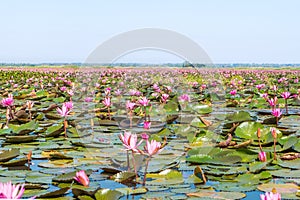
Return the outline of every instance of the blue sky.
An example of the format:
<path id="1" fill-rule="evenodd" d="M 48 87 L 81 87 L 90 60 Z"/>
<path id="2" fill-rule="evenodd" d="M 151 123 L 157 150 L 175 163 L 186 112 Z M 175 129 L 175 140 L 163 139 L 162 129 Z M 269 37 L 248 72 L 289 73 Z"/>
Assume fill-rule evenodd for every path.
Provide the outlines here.
<path id="1" fill-rule="evenodd" d="M 172 30 L 182 34 L 197 42 L 207 53 L 214 63 L 300 63 L 300 11 L 300 1 L 296 0 L 208 0 L 154 0 L 150 1 L 134 0 L 112 0 L 108 1 L 94 0 L 25 0 L 8 0 L 0 2 L 0 47 L 0 62 L 27 63 L 54 62 L 83 62 L 94 49 L 103 42 L 120 33 L 141 28 L 158 28 Z M 176 62 L 182 60 L 168 53 L 148 50 L 133 53 L 122 58 L 118 61 L 131 62 Z"/>

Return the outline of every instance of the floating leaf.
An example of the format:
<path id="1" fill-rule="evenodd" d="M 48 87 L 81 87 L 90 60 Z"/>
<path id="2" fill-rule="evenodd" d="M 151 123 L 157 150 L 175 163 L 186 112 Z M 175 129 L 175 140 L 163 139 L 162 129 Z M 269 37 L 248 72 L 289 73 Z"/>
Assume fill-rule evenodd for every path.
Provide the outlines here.
<path id="1" fill-rule="evenodd" d="M 38 172 L 32 172 L 27 174 L 25 180 L 27 181 L 25 182 L 34 183 L 38 183 L 51 184 L 52 182 L 52 176 L 47 174 L 45 174 Z"/>
<path id="2" fill-rule="evenodd" d="M 136 188 L 132 189 L 134 188 L 130 188 L 126 187 L 128 188 L 119 188 L 115 189 L 115 190 L 120 192 L 124 194 L 125 195 L 130 195 L 143 194 L 147 192 L 148 190 L 147 188 L 143 187 L 139 188 Z"/>
<path id="3" fill-rule="evenodd" d="M 20 135 L 18 136 L 6 136 L 6 142 L 11 143 L 21 143 L 30 142 L 36 139 L 37 138 L 39 137 L 35 135 Z"/>
<path id="4" fill-rule="evenodd" d="M 279 184 L 269 183 L 265 183 L 267 184 L 262 184 L 257 186 L 257 190 L 258 189 L 265 192 L 270 192 L 275 188 L 277 192 L 281 194 L 284 193 L 296 193 L 300 188 L 300 187 L 295 184 L 291 183 Z"/>
<path id="5" fill-rule="evenodd" d="M 251 172 L 255 173 L 261 170 L 266 167 L 267 163 L 268 162 L 254 162 L 249 164 L 249 168 L 250 172 Z"/>
<path id="6" fill-rule="evenodd" d="M 211 107 L 207 105 L 195 105 L 197 106 L 193 106 L 193 110 L 195 111 L 199 114 L 207 114 L 212 112 L 212 107 Z"/>
<path id="7" fill-rule="evenodd" d="M 14 160 L 0 164 L 3 166 L 10 167 L 18 166 L 22 166 L 26 164 L 27 162 L 28 164 L 28 159 L 26 158 L 21 158 L 23 159 Z"/>
<path id="8" fill-rule="evenodd" d="M 111 179 L 117 182 L 121 183 L 126 182 L 131 180 L 135 177 L 135 173 L 134 172 L 130 172 L 124 171 L 125 172 L 120 172 L 112 176 Z"/>
<path id="9" fill-rule="evenodd" d="M 197 128 L 203 128 L 207 126 L 197 117 L 195 118 L 191 121 L 190 125 Z"/>
<path id="10" fill-rule="evenodd" d="M 279 165 L 286 168 L 295 169 L 299 169 L 300 163 L 300 158 L 294 160 L 288 161 L 289 160 L 285 161 L 278 160 L 278 165 Z"/>
<path id="11" fill-rule="evenodd" d="M 36 198 L 45 198 L 50 199 L 48 198 L 58 197 L 64 195 L 70 188 L 68 187 L 66 188 L 62 188 L 48 193 L 41 195 L 40 195 Z"/>
<path id="12" fill-rule="evenodd" d="M 38 127 L 38 123 L 35 122 L 35 121 L 31 121 L 25 124 L 19 125 L 21 126 L 11 124 L 10 123 L 9 128 L 11 128 L 13 133 L 20 135 L 23 135 L 31 132 L 36 130 Z"/>
<path id="13" fill-rule="evenodd" d="M 106 200 L 119 199 L 122 195 L 123 197 L 123 193 L 120 192 L 115 190 L 105 189 L 102 189 L 98 190 L 95 194 L 95 196 L 96 200 Z"/>
<path id="14" fill-rule="evenodd" d="M 236 192 L 224 192 L 206 191 L 200 191 L 202 192 L 192 193 L 187 193 L 186 195 L 189 197 L 197 197 L 201 198 L 201 197 L 217 199 L 241 199 L 247 196 L 245 195 L 247 194 Z"/>
<path id="15" fill-rule="evenodd" d="M 234 122 L 238 122 L 251 121 L 252 119 L 249 113 L 245 111 L 238 111 L 238 112 L 231 114 L 227 115 L 226 120 L 227 120 L 234 123 Z"/>
<path id="16" fill-rule="evenodd" d="M 300 170 L 296 170 L 284 169 L 279 169 L 281 170 L 271 171 L 270 172 L 271 174 L 278 177 L 293 178 L 300 178 Z"/>
<path id="17" fill-rule="evenodd" d="M 235 131 L 235 135 L 241 138 L 248 139 L 258 138 L 257 137 L 257 135 L 256 135 L 258 128 L 262 129 L 264 128 L 263 125 L 257 122 L 243 122 L 237 127 Z M 261 136 L 264 137 L 264 135 Z"/>
<path id="18" fill-rule="evenodd" d="M 48 137 L 56 137 L 60 135 L 64 130 L 63 125 L 61 122 L 60 124 L 51 126 L 47 128 L 47 130 L 45 132 L 45 136 Z"/>
<path id="19" fill-rule="evenodd" d="M 62 182 L 66 183 L 75 181 L 74 180 L 75 175 L 76 177 L 76 172 L 78 171 L 74 171 L 72 172 L 71 172 L 57 176 L 52 179 L 55 182 Z M 89 176 L 92 172 L 92 170 L 86 170 L 85 173 Z"/>
<path id="20" fill-rule="evenodd" d="M 20 153 L 18 149 L 11 149 L 13 150 L 3 151 L 0 155 L 0 162 L 5 162 L 14 158 L 18 156 L 19 156 Z"/>

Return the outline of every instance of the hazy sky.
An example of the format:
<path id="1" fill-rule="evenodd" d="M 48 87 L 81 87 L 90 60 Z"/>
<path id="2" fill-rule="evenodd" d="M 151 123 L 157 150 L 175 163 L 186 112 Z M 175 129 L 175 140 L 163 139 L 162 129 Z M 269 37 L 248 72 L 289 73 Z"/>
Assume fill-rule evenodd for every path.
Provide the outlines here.
<path id="1" fill-rule="evenodd" d="M 235 63 L 239 62 L 252 63 L 300 63 L 300 0 L 166 0 L 153 0 L 149 1 L 137 0 L 111 0 L 105 1 L 95 0 L 4 0 L 0 4 L 0 47 L 0 62 L 12 62 L 16 63 L 23 62 L 37 63 L 44 62 L 83 62 L 96 47 L 110 38 L 123 32 L 141 28 L 158 28 L 172 30 L 182 34 L 197 42 L 207 53 L 214 63 Z M 147 50 L 129 54 L 118 61 L 131 62 L 176 62 L 182 60 L 172 55 L 164 52 Z"/>

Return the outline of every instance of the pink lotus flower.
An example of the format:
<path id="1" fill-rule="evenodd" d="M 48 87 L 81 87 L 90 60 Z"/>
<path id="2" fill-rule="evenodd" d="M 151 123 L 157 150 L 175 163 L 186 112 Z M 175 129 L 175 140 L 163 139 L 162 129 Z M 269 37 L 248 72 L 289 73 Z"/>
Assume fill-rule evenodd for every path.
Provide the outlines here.
<path id="1" fill-rule="evenodd" d="M 104 91 L 106 96 L 108 96 L 111 92 L 111 88 L 109 87 L 104 90 L 106 91 Z"/>
<path id="2" fill-rule="evenodd" d="M 268 102 L 271 107 L 275 107 L 277 103 L 277 97 L 275 96 L 274 98 L 268 99 Z"/>
<path id="3" fill-rule="evenodd" d="M 60 90 L 64 92 L 65 91 L 68 89 L 64 86 L 63 86 L 59 88 L 61 89 Z"/>
<path id="4" fill-rule="evenodd" d="M 129 95 L 134 96 L 136 94 L 136 90 L 132 89 L 130 90 L 129 91 Z"/>
<path id="5" fill-rule="evenodd" d="M 266 152 L 262 151 L 260 153 L 259 151 L 258 157 L 261 162 L 266 162 L 267 161 Z"/>
<path id="6" fill-rule="evenodd" d="M 277 109 L 273 109 L 272 111 L 272 115 L 278 118 L 282 115 L 282 113 L 280 109 L 278 107 Z"/>
<path id="7" fill-rule="evenodd" d="M 70 102 L 66 102 L 64 103 L 65 107 L 69 110 L 73 109 L 73 103 L 71 100 Z"/>
<path id="8" fill-rule="evenodd" d="M 158 90 L 159 88 L 160 87 L 156 84 L 155 84 L 151 87 L 155 90 Z"/>
<path id="9" fill-rule="evenodd" d="M 179 97 L 179 101 L 183 101 L 190 102 L 190 98 L 188 94 L 184 94 Z"/>
<path id="10" fill-rule="evenodd" d="M 126 103 L 126 109 L 130 110 L 131 112 L 133 110 L 136 104 L 132 102 L 128 101 Z"/>
<path id="11" fill-rule="evenodd" d="M 67 93 L 71 96 L 75 95 L 74 94 L 74 91 L 72 90 L 68 90 Z"/>
<path id="12" fill-rule="evenodd" d="M 161 143 L 154 140 L 150 140 L 152 141 L 150 143 L 147 139 L 146 144 L 146 146 L 144 148 L 146 152 L 150 157 L 160 152 L 161 148 Z"/>
<path id="13" fill-rule="evenodd" d="M 20 184 L 16 185 L 12 184 L 10 180 L 9 182 L 5 183 L 1 183 L 0 181 L 0 199 L 20 199 L 22 196 L 25 190 L 24 185 L 24 183 L 21 187 Z"/>
<path id="14" fill-rule="evenodd" d="M 91 97 L 86 97 L 84 101 L 87 102 L 92 102 L 93 100 L 93 98 Z"/>
<path id="15" fill-rule="evenodd" d="M 261 95 L 265 100 L 268 100 L 268 93 L 265 93 Z"/>
<path id="16" fill-rule="evenodd" d="M 149 102 L 150 104 L 150 99 L 149 101 L 146 97 L 142 97 L 144 98 L 138 100 L 139 103 L 143 106 L 148 106 Z"/>
<path id="17" fill-rule="evenodd" d="M 83 170 L 76 172 L 76 176 L 74 178 L 75 180 L 84 186 L 88 186 L 89 184 L 89 179 L 84 170 Z"/>
<path id="18" fill-rule="evenodd" d="M 114 92 L 116 96 L 121 96 L 122 93 L 121 90 L 118 89 Z"/>
<path id="19" fill-rule="evenodd" d="M 285 98 L 283 99 L 288 99 L 290 96 L 291 95 L 290 92 L 283 92 L 281 95 L 281 97 Z"/>
<path id="20" fill-rule="evenodd" d="M 167 94 L 162 94 L 162 97 L 161 98 L 164 103 L 166 102 L 169 97 L 169 95 Z"/>
<path id="21" fill-rule="evenodd" d="M 14 102 L 13 98 L 11 97 L 7 97 L 9 98 L 3 98 L 1 102 L 4 107 L 12 106 Z"/>
<path id="22" fill-rule="evenodd" d="M 111 105 L 111 101 L 109 97 L 108 97 L 104 98 L 104 100 L 102 102 L 106 107 L 110 107 Z"/>
<path id="23" fill-rule="evenodd" d="M 172 88 L 170 86 L 166 86 L 166 88 L 168 92 L 172 92 Z"/>
<path id="24" fill-rule="evenodd" d="M 272 127 L 271 129 L 271 133 L 274 139 L 278 138 L 277 137 L 277 134 L 276 129 Z"/>
<path id="25" fill-rule="evenodd" d="M 230 90 L 230 95 L 234 96 L 235 94 L 236 96 L 237 92 L 236 90 L 232 90 L 231 92 Z"/>
<path id="26" fill-rule="evenodd" d="M 144 123 L 144 127 L 143 125 L 144 129 L 150 129 L 151 125 L 151 122 L 149 121 L 145 121 Z"/>
<path id="27" fill-rule="evenodd" d="M 259 91 L 260 90 L 265 87 L 265 84 L 258 84 L 260 85 L 256 85 L 256 87 Z"/>
<path id="28" fill-rule="evenodd" d="M 267 192 L 264 194 L 260 194 L 260 199 L 263 200 L 281 200 L 281 195 L 279 193 L 275 192 L 276 193 L 271 192 Z"/>
<path id="29" fill-rule="evenodd" d="M 148 140 L 149 139 L 149 135 L 145 133 L 142 133 L 141 136 L 143 140 Z"/>
<path id="30" fill-rule="evenodd" d="M 126 132 L 125 130 L 124 135 L 120 134 L 119 137 L 120 140 L 122 141 L 123 145 L 126 149 L 127 150 L 131 150 L 137 152 L 138 150 L 138 146 L 141 144 L 142 140 L 138 143 L 137 142 L 137 135 L 135 134 L 130 133 L 132 132 Z"/>
<path id="31" fill-rule="evenodd" d="M 58 114 L 59 114 L 63 117 L 65 117 L 72 111 L 69 109 L 68 108 L 65 103 L 64 103 L 62 107 L 63 108 L 57 108 L 57 110 Z"/>

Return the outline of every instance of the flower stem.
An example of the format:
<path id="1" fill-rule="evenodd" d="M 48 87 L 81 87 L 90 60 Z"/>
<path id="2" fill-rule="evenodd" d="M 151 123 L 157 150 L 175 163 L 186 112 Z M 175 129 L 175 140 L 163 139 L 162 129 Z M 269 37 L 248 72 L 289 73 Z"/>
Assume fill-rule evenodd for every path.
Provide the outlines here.
<path id="1" fill-rule="evenodd" d="M 136 183 L 138 178 L 136 165 L 135 163 L 134 152 L 135 151 L 132 151 L 132 162 L 134 169 L 135 176 L 136 178 Z"/>
<path id="2" fill-rule="evenodd" d="M 67 138 L 67 129 L 68 123 L 65 117 L 64 122 L 64 130 L 65 138 Z"/>
<path id="3" fill-rule="evenodd" d="M 260 151 L 263 152 L 263 150 L 261 145 L 260 138 L 258 140 Z"/>
<path id="4" fill-rule="evenodd" d="M 288 114 L 288 108 L 287 99 L 285 99 L 285 102 L 286 114 Z"/>
<path id="5" fill-rule="evenodd" d="M 110 109 L 110 107 L 108 107 L 108 110 L 109 120 L 111 120 Z"/>
<path id="6" fill-rule="evenodd" d="M 276 149 L 276 139 L 274 137 L 274 160 L 277 160 Z"/>
<path id="7" fill-rule="evenodd" d="M 146 160 L 146 164 L 145 169 L 143 180 L 143 187 L 145 185 L 146 181 L 146 176 L 149 163 L 149 162 L 151 158 L 152 157 L 148 157 Z"/>
<path id="8" fill-rule="evenodd" d="M 129 152 L 127 151 L 126 150 L 127 154 L 127 162 L 128 172 L 132 171 L 131 170 L 130 167 L 129 156 Z"/>
<path id="9" fill-rule="evenodd" d="M 129 112 L 130 126 L 130 130 L 132 127 L 132 111 Z"/>

